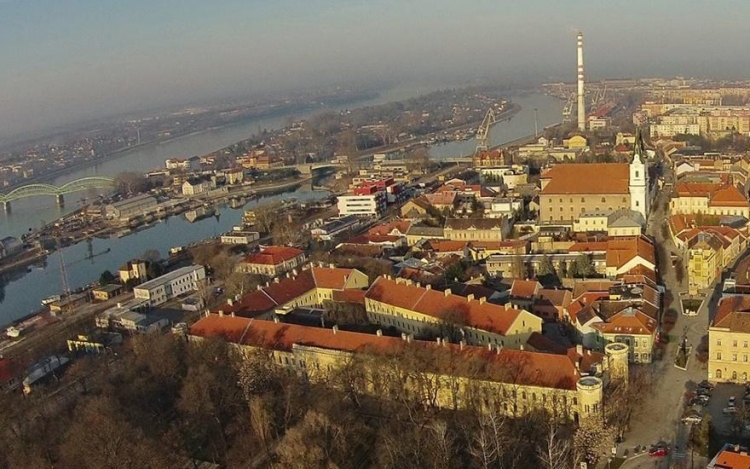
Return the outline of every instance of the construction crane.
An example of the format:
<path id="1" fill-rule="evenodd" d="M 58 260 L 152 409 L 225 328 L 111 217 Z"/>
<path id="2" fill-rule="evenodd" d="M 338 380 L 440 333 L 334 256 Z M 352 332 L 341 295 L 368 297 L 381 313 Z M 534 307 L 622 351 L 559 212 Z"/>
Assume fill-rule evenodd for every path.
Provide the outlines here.
<path id="1" fill-rule="evenodd" d="M 67 302 L 66 306 L 63 308 L 62 312 L 63 314 L 68 313 L 71 305 L 70 300 L 70 290 L 68 281 L 68 277 L 64 259 L 62 245 L 60 241 L 61 237 L 59 232 L 56 238 L 56 243 L 57 251 L 59 256 L 60 270 L 63 292 L 62 290 L 62 295 L 63 301 Z"/>
<path id="2" fill-rule="evenodd" d="M 485 115 L 485 116 L 477 131 L 476 135 L 477 147 L 476 145 L 475 155 L 476 155 L 483 151 L 487 151 L 489 148 L 490 127 L 497 122 L 494 110 L 490 108 Z"/>
<path id="3" fill-rule="evenodd" d="M 563 122 L 571 122 L 572 110 L 576 103 L 577 95 L 576 93 L 571 93 L 568 97 L 567 101 L 564 107 L 562 112 L 563 118 Z"/>
<path id="4" fill-rule="evenodd" d="M 594 95 L 592 99 L 592 108 L 599 106 L 600 104 L 604 102 L 604 99 L 606 95 L 606 85 L 602 86 L 604 87 L 597 88 Z"/>

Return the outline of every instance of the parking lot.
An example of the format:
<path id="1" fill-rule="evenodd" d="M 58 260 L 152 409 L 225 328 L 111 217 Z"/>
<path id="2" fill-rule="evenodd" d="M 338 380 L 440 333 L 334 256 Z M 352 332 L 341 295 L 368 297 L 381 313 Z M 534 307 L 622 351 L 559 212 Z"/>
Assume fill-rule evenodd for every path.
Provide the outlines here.
<path id="1" fill-rule="evenodd" d="M 708 406 L 704 409 L 705 413 L 711 416 L 711 420 L 715 430 L 719 434 L 723 437 L 736 438 L 743 436 L 747 439 L 750 434 L 745 430 L 742 435 L 738 434 L 738 429 L 744 427 L 736 424 L 737 421 L 750 416 L 750 406 L 746 410 L 743 400 L 745 389 L 744 385 L 732 384 L 717 384 L 713 391 Z M 735 396 L 737 413 L 732 414 L 723 412 L 728 405 L 729 400 L 731 396 Z"/>

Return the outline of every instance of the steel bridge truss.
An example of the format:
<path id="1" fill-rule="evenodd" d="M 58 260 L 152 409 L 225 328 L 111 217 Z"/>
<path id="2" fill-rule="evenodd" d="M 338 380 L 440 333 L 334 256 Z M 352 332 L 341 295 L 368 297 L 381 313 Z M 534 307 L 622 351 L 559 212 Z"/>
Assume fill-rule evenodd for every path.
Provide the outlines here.
<path id="1" fill-rule="evenodd" d="M 19 187 L 6 194 L 0 194 L 0 203 L 6 204 L 12 201 L 27 197 L 38 196 L 54 196 L 60 199 L 63 195 L 89 189 L 114 188 L 114 179 L 106 177 L 87 177 L 69 182 L 59 187 L 54 185 L 38 183 Z"/>

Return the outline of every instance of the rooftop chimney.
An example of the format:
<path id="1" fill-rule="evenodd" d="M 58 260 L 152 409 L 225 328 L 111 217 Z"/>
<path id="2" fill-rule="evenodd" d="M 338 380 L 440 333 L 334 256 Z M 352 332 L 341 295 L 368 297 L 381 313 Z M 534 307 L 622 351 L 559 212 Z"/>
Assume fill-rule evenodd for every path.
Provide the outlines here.
<path id="1" fill-rule="evenodd" d="M 336 325 L 335 324 L 332 328 L 333 333 L 334 335 L 337 334 L 338 330 L 338 326 Z"/>
<path id="2" fill-rule="evenodd" d="M 232 298 L 228 298 L 227 300 L 227 304 L 230 306 L 231 306 L 235 303 L 234 302 Z"/>
<path id="3" fill-rule="evenodd" d="M 465 345 L 465 343 L 462 339 L 459 343 L 460 350 L 463 350 Z"/>
<path id="4" fill-rule="evenodd" d="M 377 329 L 376 334 L 378 337 L 382 337 L 383 335 L 383 333 L 381 329 Z"/>
<path id="5" fill-rule="evenodd" d="M 451 293 L 452 293 L 450 288 L 449 288 L 444 291 L 444 296 L 447 297 L 451 295 Z"/>
<path id="6" fill-rule="evenodd" d="M 274 323 L 278 323 L 280 322 L 278 316 L 276 315 L 273 316 Z"/>
<path id="7" fill-rule="evenodd" d="M 486 297 L 480 297 L 479 299 L 479 303 L 482 304 L 484 304 L 486 301 Z"/>
<path id="8" fill-rule="evenodd" d="M 581 344 L 577 344 L 576 347 L 576 353 L 579 355 L 583 355 L 583 348 Z"/>
<path id="9" fill-rule="evenodd" d="M 470 294 L 467 296 L 467 300 L 470 301 L 474 300 L 474 294 Z"/>
<path id="10" fill-rule="evenodd" d="M 235 311 L 231 312 L 231 317 L 235 317 L 235 312 L 233 312 Z"/>
<path id="11" fill-rule="evenodd" d="M 219 310 L 218 313 L 221 318 L 222 316 L 223 318 L 224 314 L 223 310 Z"/>
<path id="12" fill-rule="evenodd" d="M 426 290 L 431 290 L 431 284 L 427 284 L 425 287 Z"/>
<path id="13" fill-rule="evenodd" d="M 277 277 L 274 278 L 274 283 L 279 283 L 279 278 Z"/>
<path id="14" fill-rule="evenodd" d="M 401 335 L 402 340 L 406 341 L 407 339 L 407 334 L 402 332 Z"/>

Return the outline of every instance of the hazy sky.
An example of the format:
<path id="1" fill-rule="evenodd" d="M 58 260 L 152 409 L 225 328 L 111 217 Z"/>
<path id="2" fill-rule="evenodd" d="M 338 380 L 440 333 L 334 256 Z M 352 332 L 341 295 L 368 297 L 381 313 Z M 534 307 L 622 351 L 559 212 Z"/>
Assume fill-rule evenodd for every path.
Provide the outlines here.
<path id="1" fill-rule="evenodd" d="M 579 0 L 344 0 L 0 0 L 0 138 L 121 112 L 266 91 L 332 83 L 439 80 L 452 81 L 480 76 L 567 80 L 575 77 L 575 28 L 581 28 L 585 33 L 587 74 L 591 78 L 631 76 L 684 75 L 750 77 L 746 48 L 750 41 L 750 30 L 745 23 L 750 14 L 750 1 L 660 0 L 603 1 Z"/>

